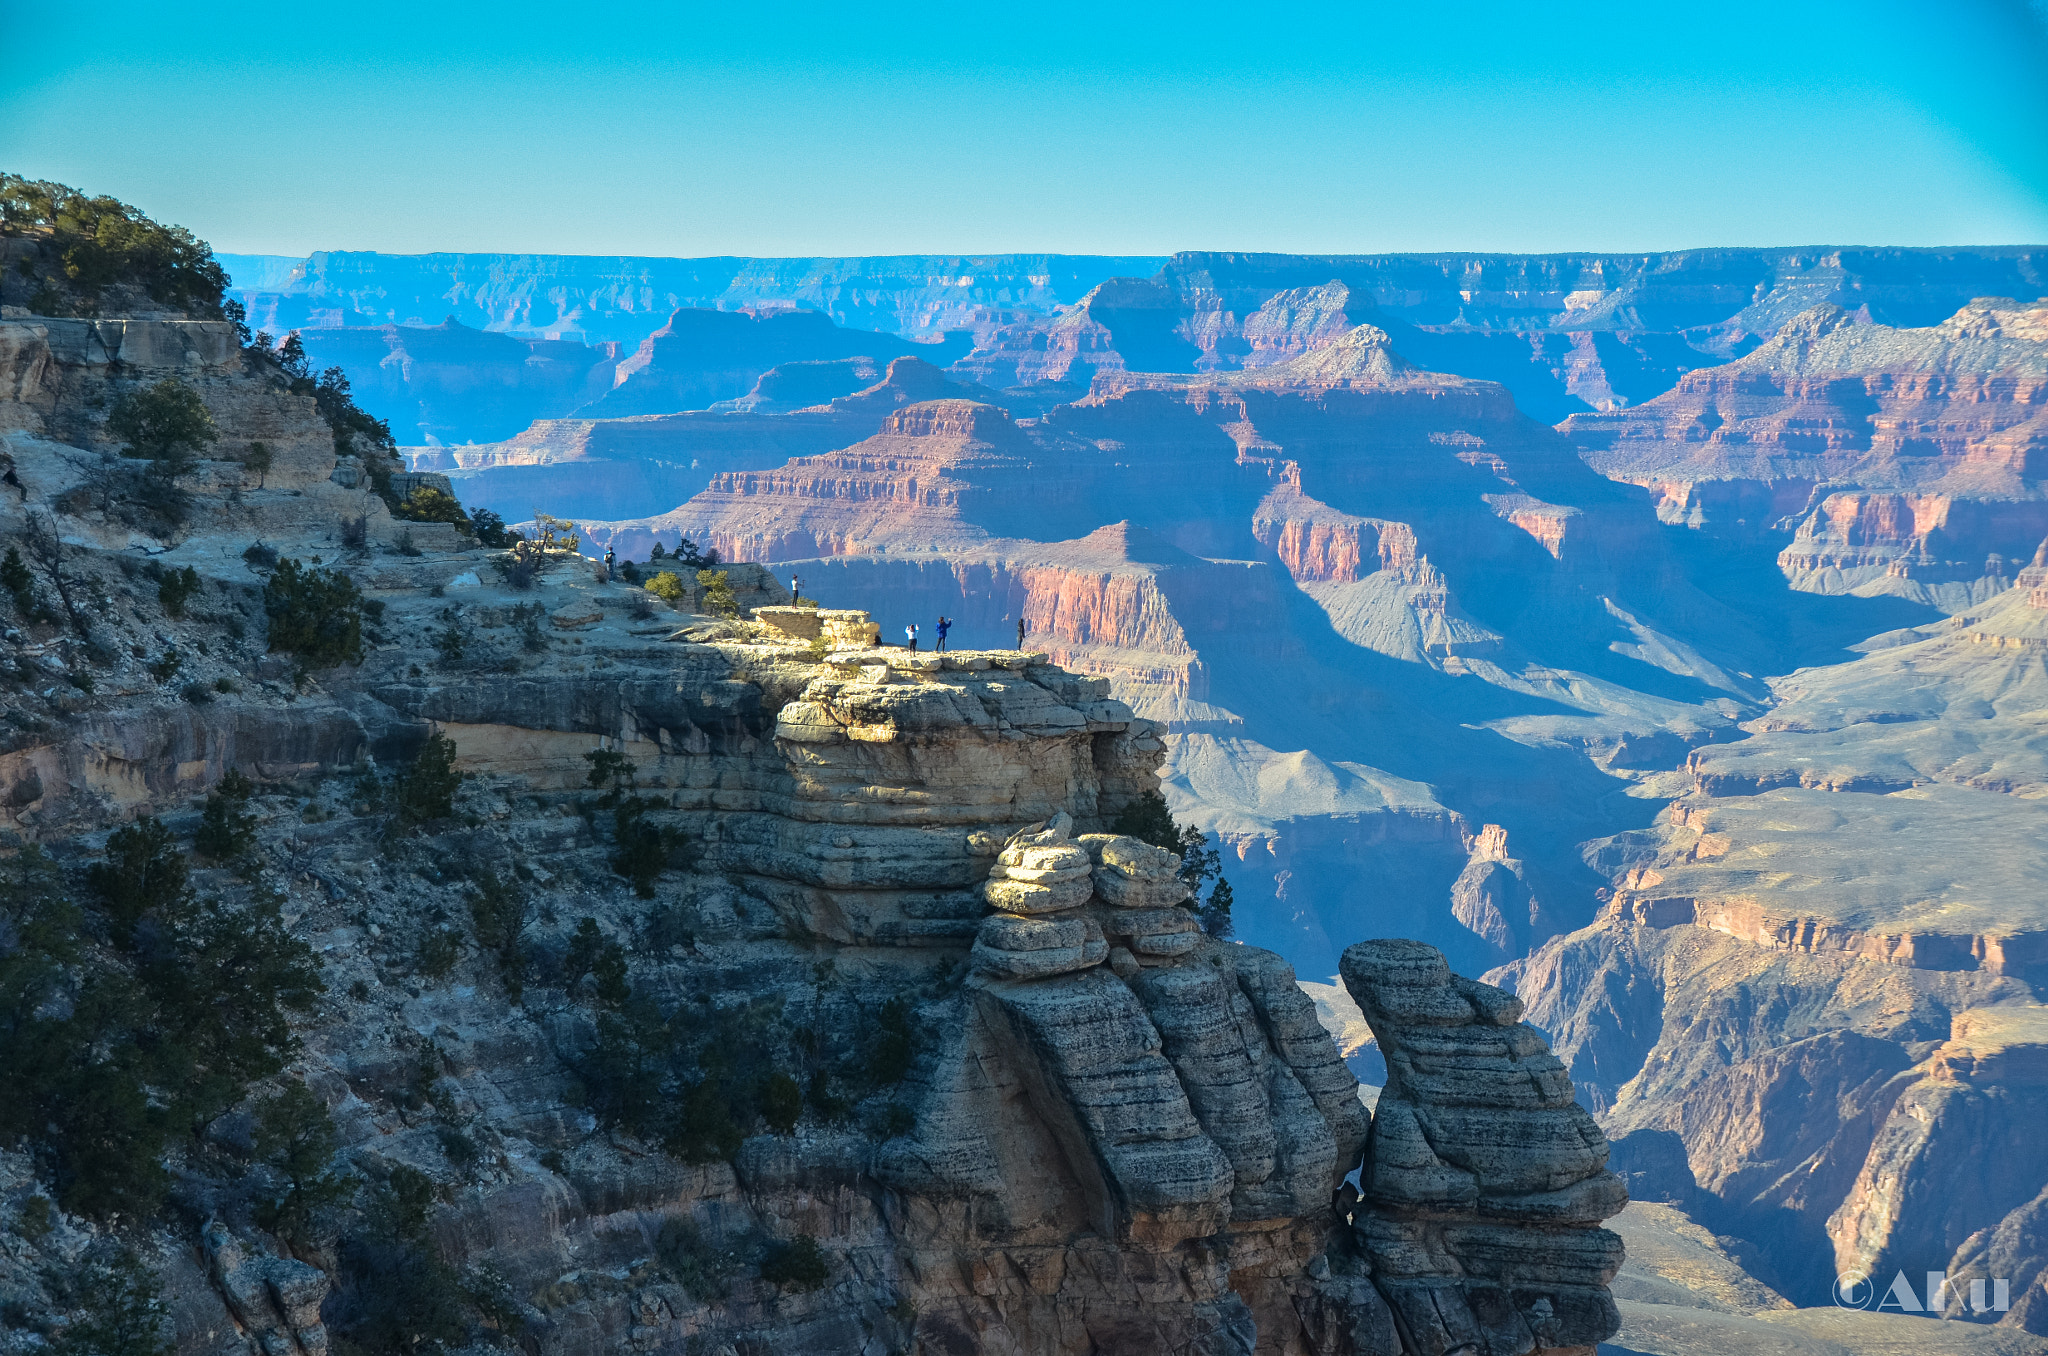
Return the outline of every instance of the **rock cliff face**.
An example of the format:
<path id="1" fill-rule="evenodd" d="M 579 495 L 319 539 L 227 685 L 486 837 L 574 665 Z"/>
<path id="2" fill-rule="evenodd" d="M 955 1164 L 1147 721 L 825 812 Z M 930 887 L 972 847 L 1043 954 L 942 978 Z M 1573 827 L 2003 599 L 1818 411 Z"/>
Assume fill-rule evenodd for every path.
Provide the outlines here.
<path id="1" fill-rule="evenodd" d="M 1696 749 L 1683 772 L 1683 793 L 1649 830 L 1588 847 L 1614 877 L 1603 917 L 1505 971 L 1558 1044 L 1586 1098 L 1620 1140 L 1634 1189 L 1696 1207 L 1721 1231 L 1753 1240 L 1773 1284 L 1801 1303 L 1821 1294 L 1834 1270 L 1940 1269 L 1984 1280 L 1991 1238 L 2006 1237 L 1999 1263 L 2025 1275 L 2039 1266 L 2014 1240 L 2032 1237 L 2027 1214 L 2048 1167 L 2016 1134 L 2036 1112 L 2045 920 L 2033 904 L 2043 872 L 2039 757 L 2044 612 L 2020 586 L 1980 612 L 1874 640 L 1857 661 L 1778 680 L 1775 705 L 1740 742 Z M 2009 1321 L 2040 1324 L 2038 1312 L 2014 1310 Z"/>
<path id="2" fill-rule="evenodd" d="M 913 356 L 891 360 L 879 378 L 848 394 L 784 413 L 760 413 L 750 399 L 755 393 L 772 403 L 782 387 L 764 372 L 751 395 L 714 410 L 624 418 L 544 419 L 507 441 L 473 446 L 407 450 L 414 469 L 448 473 L 466 503 L 492 509 L 511 521 L 522 521 L 538 509 L 565 517 L 610 519 L 629 516 L 649 505 L 677 505 L 705 488 L 717 474 L 766 469 L 792 456 L 807 456 L 849 445 L 875 431 L 890 412 L 915 401 L 989 393 L 950 381 L 940 370 Z M 652 528 L 645 540 L 618 540 L 619 549 L 645 550 L 653 541 Z M 652 524 L 666 533 L 670 523 L 657 520 Z"/>
<path id="3" fill-rule="evenodd" d="M 387 325 L 374 328 L 302 328 L 298 332 L 315 371 L 338 365 L 349 374 L 358 404 L 389 423 L 400 443 L 420 445 L 488 441 L 511 437 L 539 419 L 561 416 L 608 393 L 621 355 L 617 344 L 586 345 L 577 341 L 520 337 L 466 327 L 450 317 L 434 327 Z"/>
<path id="4" fill-rule="evenodd" d="M 1778 562 L 1795 587 L 1814 591 L 1899 595 L 1957 611 L 2007 588 L 2013 572 L 2048 533 L 2048 505 L 2041 488 L 2048 461 L 2041 407 L 2048 366 L 2048 308 L 1992 298 L 1973 301 L 1938 325 L 1895 329 L 1832 305 L 1803 312 L 1758 350 L 1732 364 L 1691 372 L 1671 392 L 1628 412 L 1573 416 L 1564 429 L 1598 470 L 1653 490 L 1663 520 L 1753 539 L 1771 528 L 1796 530 Z"/>
<path id="5" fill-rule="evenodd" d="M 1164 261 L 1156 257 L 1025 255 L 778 259 L 682 259 L 451 254 L 395 256 L 359 251 L 321 251 L 299 261 L 226 259 L 253 323 L 277 332 L 308 326 L 427 325 L 451 311 L 466 326 L 593 342 L 638 343 L 678 307 L 731 311 L 780 303 L 820 311 L 839 325 L 921 337 L 971 327 L 985 311 L 1022 307 L 1041 314 L 1075 302 L 1106 277 L 1150 273 Z"/>
<path id="6" fill-rule="evenodd" d="M 323 993 L 269 1015 L 277 1060 L 193 1132 L 166 1130 L 168 1208 L 111 1221 L 75 1191 L 94 1142 L 51 1145 L 36 1126 L 0 1152 L 8 1352 L 114 1320 L 154 1328 L 182 1354 L 410 1350 L 420 1342 L 583 1356 L 596 1351 L 1398 1353 L 1583 1351 L 1614 1329 L 1602 1286 L 1620 1260 L 1596 1222 L 1622 1204 L 1547 1052 L 1506 995 L 1451 976 L 1434 951 L 1389 943 L 1359 949 L 1346 977 L 1402 1071 L 1400 1133 L 1374 1137 L 1358 1088 L 1283 959 L 1204 936 L 1183 904 L 1177 856 L 1104 831 L 1157 778 L 1161 732 L 1091 678 L 1019 649 L 928 655 L 875 647 L 861 614 L 765 606 L 758 620 L 681 615 L 566 558 L 517 589 L 452 530 L 401 541 L 336 455 L 330 426 L 216 322 L 7 320 L 0 329 L 11 377 L 0 420 L 8 487 L 0 538 L 51 566 L 13 606 L 0 777 L 10 870 L 49 857 L 41 898 L 5 904 L 40 909 L 59 888 L 99 911 L 110 830 L 149 817 L 212 911 L 302 940 Z M 259 431 L 279 449 L 261 486 L 212 461 L 183 480 L 194 503 L 184 529 L 152 538 L 75 488 L 106 472 L 98 408 L 170 372 L 194 388 L 232 448 Z M 368 643 L 358 663 L 268 651 L 263 603 L 289 571 L 267 549 L 350 576 Z M 985 405 L 911 404 L 881 436 L 954 442 L 956 467 L 1028 444 Z M 453 741 L 445 808 L 417 809 L 437 748 Z M 913 509 L 974 510 L 914 467 Z M 283 1159 L 267 1118 L 294 1094 L 302 1128 Z M 118 937 L 82 936 L 96 970 L 125 966 Z M 42 944 L 8 917 L 6 962 Z M 90 610 L 71 619 L 33 604 L 45 592 Z M 135 1297 L 161 1290 L 163 1324 Z M 1363 1163 L 1364 1199 L 1339 1190 Z"/>
<path id="7" fill-rule="evenodd" d="M 965 335 L 930 344 L 916 344 L 892 335 L 838 328 L 827 315 L 809 311 L 771 310 L 755 313 L 684 308 L 674 312 L 664 326 L 642 340 L 634 352 L 617 363 L 611 388 L 578 412 L 600 418 L 690 411 L 747 395 L 764 372 L 783 363 L 864 358 L 875 364 L 914 355 L 943 367 L 966 350 Z"/>

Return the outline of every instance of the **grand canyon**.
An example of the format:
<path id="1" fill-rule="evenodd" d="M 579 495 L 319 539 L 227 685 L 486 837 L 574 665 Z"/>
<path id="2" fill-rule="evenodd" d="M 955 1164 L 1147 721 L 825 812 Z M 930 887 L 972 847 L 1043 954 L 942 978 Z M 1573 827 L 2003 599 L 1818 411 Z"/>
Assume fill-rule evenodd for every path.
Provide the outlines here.
<path id="1" fill-rule="evenodd" d="M 1420 1356 L 2048 1353 L 2048 955 L 2048 247 L 1721 249 L 1640 254 L 1024 255 L 713 259 L 454 254 L 219 255 L 119 203 L 7 178 L 0 250 L 0 581 L 10 597 L 0 697 L 0 1047 L 17 1082 L 0 1123 L 0 1350 L 168 1354 L 779 1352 Z M 157 242 L 94 282 L 57 266 L 89 213 Z"/>

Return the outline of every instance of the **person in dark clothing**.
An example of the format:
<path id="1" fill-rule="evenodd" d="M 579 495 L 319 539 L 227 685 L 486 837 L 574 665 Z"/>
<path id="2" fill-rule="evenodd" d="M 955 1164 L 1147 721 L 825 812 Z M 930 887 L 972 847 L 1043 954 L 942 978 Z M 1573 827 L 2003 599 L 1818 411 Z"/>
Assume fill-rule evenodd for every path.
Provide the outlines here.
<path id="1" fill-rule="evenodd" d="M 793 574 L 791 578 L 792 603 L 801 602 L 801 580 L 799 576 Z"/>
<path id="2" fill-rule="evenodd" d="M 918 634 L 918 629 L 915 623 L 905 625 L 906 644 L 907 648 L 913 651 L 917 650 Z"/>
<path id="3" fill-rule="evenodd" d="M 604 554 L 603 560 L 605 569 L 605 582 L 612 582 L 614 574 L 615 551 L 608 546 Z"/>
<path id="4" fill-rule="evenodd" d="M 1017 649 L 1021 650 L 1025 649 L 1026 628 L 1025 620 L 1020 616 L 1017 626 Z"/>
<path id="5" fill-rule="evenodd" d="M 951 619 L 942 615 L 938 619 L 935 627 L 936 633 L 936 651 L 941 652 L 947 651 L 947 637 L 951 624 Z"/>

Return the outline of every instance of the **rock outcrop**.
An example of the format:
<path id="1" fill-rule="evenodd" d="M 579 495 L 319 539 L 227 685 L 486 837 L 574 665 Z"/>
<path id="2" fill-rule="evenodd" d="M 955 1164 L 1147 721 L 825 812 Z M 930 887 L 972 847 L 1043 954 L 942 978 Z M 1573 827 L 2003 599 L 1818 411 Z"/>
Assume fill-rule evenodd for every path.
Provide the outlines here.
<path id="1" fill-rule="evenodd" d="M 1574 417 L 1563 427 L 1598 470 L 1652 490 L 1662 519 L 1748 539 L 1793 528 L 1778 562 L 1793 586 L 1818 592 L 1898 595 L 1959 611 L 2002 590 L 2047 531 L 2048 429 L 2040 412 L 2048 368 L 2048 307 L 1986 296 L 1926 328 L 1893 328 L 1837 306 L 1818 306 L 1791 319 L 1768 342 L 1736 362 L 1690 373 L 1670 392 L 1629 411 Z"/>

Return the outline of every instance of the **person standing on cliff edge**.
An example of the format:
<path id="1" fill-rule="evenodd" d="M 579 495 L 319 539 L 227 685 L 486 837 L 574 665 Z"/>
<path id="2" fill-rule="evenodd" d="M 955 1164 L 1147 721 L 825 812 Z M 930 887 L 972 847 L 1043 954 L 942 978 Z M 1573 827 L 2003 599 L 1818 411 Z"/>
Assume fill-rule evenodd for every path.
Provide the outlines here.
<path id="1" fill-rule="evenodd" d="M 603 557 L 604 571 L 604 583 L 612 582 L 614 575 L 615 550 L 608 545 Z"/>
<path id="2" fill-rule="evenodd" d="M 917 650 L 918 629 L 915 623 L 910 623 L 905 625 L 906 645 L 909 650 L 913 651 Z"/>
<path id="3" fill-rule="evenodd" d="M 1025 621 L 1021 615 L 1017 624 L 1017 649 L 1021 651 L 1025 648 L 1026 630 Z"/>
<path id="4" fill-rule="evenodd" d="M 935 625 L 936 637 L 936 651 L 944 653 L 947 648 L 947 637 L 951 624 L 951 619 L 941 614 Z"/>
<path id="5" fill-rule="evenodd" d="M 793 574 L 790 583 L 793 605 L 801 602 L 802 598 L 801 591 L 801 577 Z"/>

